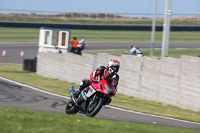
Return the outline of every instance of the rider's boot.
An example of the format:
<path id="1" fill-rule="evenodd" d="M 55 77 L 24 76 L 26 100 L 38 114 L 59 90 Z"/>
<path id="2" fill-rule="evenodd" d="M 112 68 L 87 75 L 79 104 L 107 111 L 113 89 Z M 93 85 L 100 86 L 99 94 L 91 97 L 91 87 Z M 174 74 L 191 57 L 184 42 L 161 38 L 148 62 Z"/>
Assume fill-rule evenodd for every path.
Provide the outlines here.
<path id="1" fill-rule="evenodd" d="M 73 102 L 77 101 L 76 100 L 76 98 L 74 94 L 75 94 L 76 90 L 74 86 L 71 86 L 70 89 L 70 95 L 72 99 Z"/>

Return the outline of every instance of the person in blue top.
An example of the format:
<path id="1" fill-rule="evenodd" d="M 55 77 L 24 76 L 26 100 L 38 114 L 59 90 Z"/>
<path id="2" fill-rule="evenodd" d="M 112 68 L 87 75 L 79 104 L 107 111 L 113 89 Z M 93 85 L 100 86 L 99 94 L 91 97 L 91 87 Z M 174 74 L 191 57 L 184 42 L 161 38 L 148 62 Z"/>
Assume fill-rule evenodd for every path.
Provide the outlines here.
<path id="1" fill-rule="evenodd" d="M 125 52 L 126 54 L 140 56 L 138 57 L 143 57 L 144 55 L 143 54 L 139 49 L 139 48 L 132 45 L 130 45 L 129 48 L 130 48 L 130 52 L 126 51 Z"/>

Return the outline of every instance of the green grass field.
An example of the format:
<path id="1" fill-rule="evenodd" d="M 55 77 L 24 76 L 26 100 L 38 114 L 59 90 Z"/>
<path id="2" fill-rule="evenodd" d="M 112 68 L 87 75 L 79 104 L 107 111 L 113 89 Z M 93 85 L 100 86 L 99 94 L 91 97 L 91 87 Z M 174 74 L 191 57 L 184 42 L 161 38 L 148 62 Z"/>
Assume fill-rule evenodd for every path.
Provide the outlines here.
<path id="1" fill-rule="evenodd" d="M 200 131 L 198 131 L 193 130 L 176 128 L 160 126 L 156 125 L 158 123 L 154 122 L 153 121 L 152 125 L 139 124 L 135 123 L 108 120 L 98 119 L 80 116 L 76 115 L 74 116 L 62 114 L 49 113 L 45 112 L 34 111 L 17 109 L 4 108 L 0 107 L 0 132 L 3 133 L 114 133 L 168 133 L 196 133 Z"/>
<path id="2" fill-rule="evenodd" d="M 71 30 L 71 31 L 70 39 L 76 35 L 79 40 L 83 38 L 86 40 L 86 44 L 88 42 L 151 42 L 151 31 L 122 31 L 102 30 Z M 39 38 L 39 29 L 29 28 L 10 28 L 0 27 L 0 43 L 3 42 L 38 42 Z M 170 35 L 170 42 L 200 42 L 200 32 L 171 32 Z M 155 42 L 161 42 L 162 40 L 162 32 L 156 32 L 155 38 Z"/>
<path id="3" fill-rule="evenodd" d="M 195 56 L 197 57 L 200 53 L 200 49 L 169 49 L 168 53 L 169 55 L 167 56 L 175 58 L 179 58 L 183 55 Z M 105 51 L 98 51 L 82 52 L 84 53 L 97 55 L 99 53 L 117 54 L 125 54 L 125 51 L 129 51 L 128 49 L 126 50 L 121 50 Z M 145 56 L 151 57 L 150 56 L 150 50 L 148 49 L 141 49 L 141 50 Z M 161 55 L 161 50 L 156 50 L 158 49 L 154 50 L 154 57 L 160 57 Z M 129 55 L 132 56 L 134 55 Z"/>

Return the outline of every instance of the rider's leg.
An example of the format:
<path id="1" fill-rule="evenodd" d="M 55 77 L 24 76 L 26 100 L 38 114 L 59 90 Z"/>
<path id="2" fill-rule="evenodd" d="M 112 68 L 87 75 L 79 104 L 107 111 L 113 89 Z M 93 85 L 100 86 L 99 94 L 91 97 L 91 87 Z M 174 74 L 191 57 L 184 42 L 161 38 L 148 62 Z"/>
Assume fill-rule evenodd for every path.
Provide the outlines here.
<path id="1" fill-rule="evenodd" d="M 83 79 L 80 83 L 79 90 L 81 91 L 85 88 L 91 84 L 91 80 L 89 79 Z"/>
<path id="2" fill-rule="evenodd" d="M 86 94 L 90 88 L 88 87 L 87 87 L 81 91 L 80 94 L 80 95 L 77 100 L 78 105 L 81 105 L 82 102 L 87 99 Z"/>
<path id="3" fill-rule="evenodd" d="M 79 95 L 82 90 L 91 84 L 91 80 L 89 79 L 83 79 L 80 83 L 79 90 L 74 93 L 74 94 L 77 99 Z"/>

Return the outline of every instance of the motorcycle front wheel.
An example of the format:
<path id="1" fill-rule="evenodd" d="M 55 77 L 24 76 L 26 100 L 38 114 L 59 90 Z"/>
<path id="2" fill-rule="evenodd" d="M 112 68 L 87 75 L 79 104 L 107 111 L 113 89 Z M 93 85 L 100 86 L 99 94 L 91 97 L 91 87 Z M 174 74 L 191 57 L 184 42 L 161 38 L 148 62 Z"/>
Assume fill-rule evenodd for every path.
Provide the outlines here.
<path id="1" fill-rule="evenodd" d="M 65 111 L 67 114 L 73 114 L 73 115 L 77 113 L 77 111 L 75 109 L 74 104 L 69 101 L 68 101 L 66 106 Z"/>
<path id="2" fill-rule="evenodd" d="M 104 104 L 103 98 L 99 96 L 95 95 L 94 95 L 92 99 L 91 97 L 91 99 L 88 106 L 86 110 L 86 116 L 93 117 L 98 113 Z"/>

